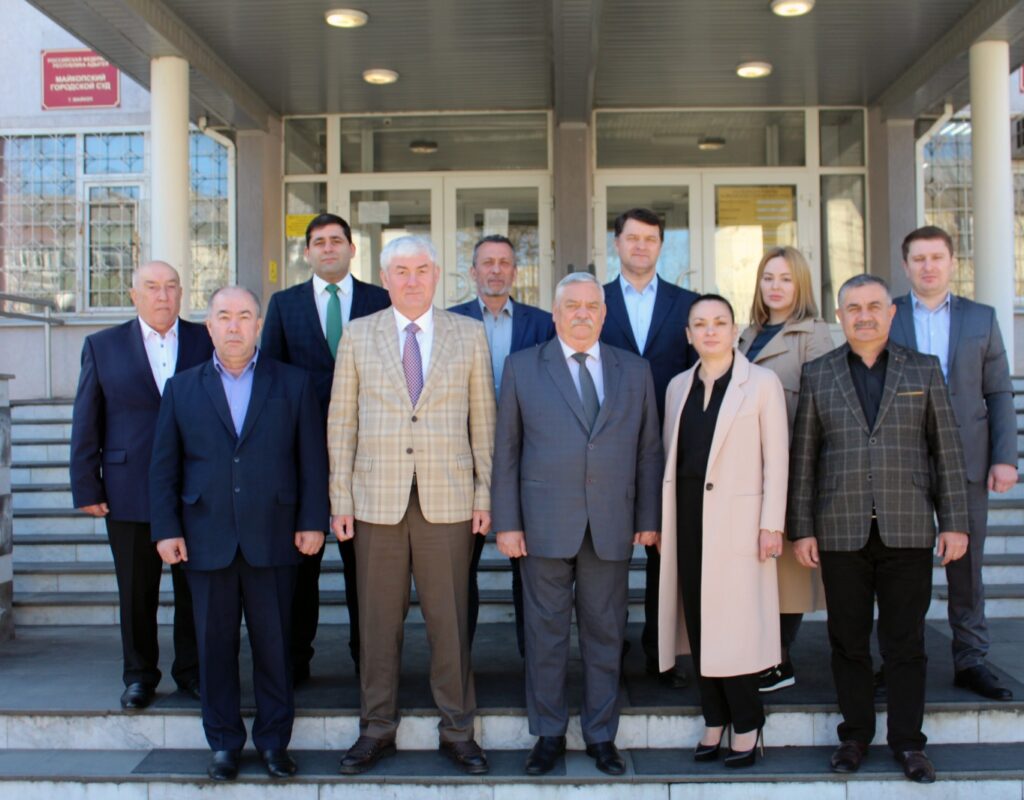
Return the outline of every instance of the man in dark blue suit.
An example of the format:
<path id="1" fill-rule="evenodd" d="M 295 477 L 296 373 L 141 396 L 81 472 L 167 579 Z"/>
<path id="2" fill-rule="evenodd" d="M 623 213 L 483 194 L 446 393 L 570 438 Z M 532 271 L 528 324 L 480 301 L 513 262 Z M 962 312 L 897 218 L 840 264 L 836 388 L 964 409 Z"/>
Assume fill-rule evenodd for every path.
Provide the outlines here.
<path id="1" fill-rule="evenodd" d="M 690 307 L 699 295 L 658 278 L 656 266 L 664 238 L 664 221 L 650 209 L 634 208 L 619 215 L 614 222 L 615 245 L 622 266 L 619 277 L 605 285 L 607 318 L 601 333 L 601 341 L 642 356 L 649 362 L 653 376 L 659 419 L 663 420 L 666 388 L 671 379 L 691 366 L 698 359 L 687 341 L 685 332 Z M 660 557 L 655 547 L 646 547 L 645 623 L 642 638 L 648 674 L 659 674 L 657 646 L 658 636 L 657 622 Z M 663 680 L 678 688 L 686 685 L 685 673 L 677 669 L 662 674 Z"/>
<path id="2" fill-rule="evenodd" d="M 276 360 L 303 368 L 311 374 L 325 425 L 328 411 L 337 347 L 345 327 L 351 321 L 390 306 L 389 294 L 382 288 L 356 280 L 350 273 L 350 264 L 355 252 L 348 223 L 336 215 L 323 213 L 307 225 L 305 257 L 314 271 L 310 280 L 274 294 L 270 301 L 262 334 L 261 353 Z M 291 651 L 296 684 L 308 679 L 319 615 L 319 580 L 323 550 L 302 559 L 299 569 L 293 612 Z M 350 651 L 358 673 L 359 665 L 359 637 L 356 562 L 352 541 L 338 542 L 344 569 L 346 596 L 350 621 Z M 325 518 L 322 524 L 326 530 L 329 521 Z"/>
<path id="3" fill-rule="evenodd" d="M 227 286 L 211 296 L 207 325 L 215 347 L 214 357 L 168 381 L 156 428 L 151 469 L 152 536 L 162 559 L 171 565 L 183 562 L 193 595 L 199 655 L 203 726 L 214 756 L 207 771 L 214 780 L 230 780 L 237 776 L 240 751 L 247 736 L 241 717 L 238 657 L 243 610 L 253 655 L 256 712 L 252 738 L 272 778 L 293 776 L 297 768 L 287 751 L 294 719 L 294 698 L 289 651 L 292 599 L 300 556 L 314 553 L 324 545 L 323 521 L 329 514 L 326 483 L 320 477 L 328 472 L 325 430 L 310 376 L 300 369 L 274 361 L 255 349 L 260 325 L 259 299 L 247 289 Z"/>
<path id="4" fill-rule="evenodd" d="M 137 709 L 150 705 L 160 679 L 157 617 L 162 563 L 151 541 L 148 475 L 153 438 L 162 393 L 168 377 L 210 358 L 212 347 L 205 327 L 178 319 L 182 290 L 179 274 L 167 263 L 153 262 L 139 267 L 132 276 L 131 298 L 139 317 L 87 337 L 83 346 L 80 375 L 73 413 L 70 470 L 74 506 L 88 515 L 105 518 L 118 587 L 125 690 L 120 700 L 123 707 Z M 181 568 L 171 567 L 175 605 L 173 635 L 175 655 L 171 674 L 180 688 L 198 699 L 198 663 L 190 592 Z"/>
<path id="5" fill-rule="evenodd" d="M 490 351 L 496 398 L 500 389 L 502 373 L 506 358 L 512 353 L 547 342 L 556 335 L 551 314 L 533 306 L 513 302 L 511 295 L 517 274 L 514 245 L 506 236 L 489 234 L 475 244 L 470 275 L 477 286 L 477 297 L 465 303 L 451 307 L 450 311 L 476 319 L 484 323 Z M 485 541 L 483 537 L 474 537 L 474 551 L 470 569 L 469 608 L 470 643 L 474 638 L 479 610 L 478 568 Z M 513 597 L 516 625 L 517 642 L 520 655 L 524 655 L 523 600 L 519 560 L 511 559 Z"/>

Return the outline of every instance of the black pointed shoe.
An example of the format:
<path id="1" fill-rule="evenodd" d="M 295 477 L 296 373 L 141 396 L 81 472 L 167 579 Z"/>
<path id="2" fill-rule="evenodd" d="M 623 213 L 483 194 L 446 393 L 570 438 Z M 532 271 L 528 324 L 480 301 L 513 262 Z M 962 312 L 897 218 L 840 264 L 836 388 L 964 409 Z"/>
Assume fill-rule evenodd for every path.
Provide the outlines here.
<path id="1" fill-rule="evenodd" d="M 595 759 L 597 768 L 608 775 L 622 775 L 625 771 L 625 761 L 612 741 L 607 741 L 586 745 L 586 754 Z"/>
<path id="2" fill-rule="evenodd" d="M 484 752 L 473 739 L 464 741 L 442 741 L 439 746 L 439 751 L 446 756 L 465 772 L 470 775 L 477 775 L 486 774 L 490 769 Z"/>
<path id="3" fill-rule="evenodd" d="M 238 776 L 240 755 L 238 750 L 221 750 L 213 752 L 207 771 L 210 778 L 216 781 L 232 781 Z"/>
<path id="4" fill-rule="evenodd" d="M 149 706 L 153 702 L 155 695 L 155 687 L 140 682 L 136 682 L 127 685 L 123 693 L 120 698 L 120 703 L 123 708 L 134 710 L 143 709 Z"/>
<path id="5" fill-rule="evenodd" d="M 1008 689 L 998 685 L 998 679 L 983 663 L 954 673 L 954 685 L 960 688 L 966 688 L 978 695 L 987 699 L 1002 701 L 1008 701 L 1013 699 L 1013 693 Z"/>
<path id="6" fill-rule="evenodd" d="M 528 757 L 525 766 L 525 772 L 529 775 L 542 775 L 552 771 L 557 761 L 566 752 L 566 741 L 565 736 L 541 736 L 537 740 Z"/>
<path id="7" fill-rule="evenodd" d="M 936 778 L 934 766 L 923 750 L 917 751 L 898 751 L 894 753 L 894 758 L 902 765 L 905 776 L 910 780 L 916 783 L 929 784 L 934 782 Z"/>
<path id="8" fill-rule="evenodd" d="M 262 759 L 270 776 L 274 778 L 288 778 L 296 774 L 297 770 L 297 765 L 285 748 L 264 750 L 260 754 Z"/>

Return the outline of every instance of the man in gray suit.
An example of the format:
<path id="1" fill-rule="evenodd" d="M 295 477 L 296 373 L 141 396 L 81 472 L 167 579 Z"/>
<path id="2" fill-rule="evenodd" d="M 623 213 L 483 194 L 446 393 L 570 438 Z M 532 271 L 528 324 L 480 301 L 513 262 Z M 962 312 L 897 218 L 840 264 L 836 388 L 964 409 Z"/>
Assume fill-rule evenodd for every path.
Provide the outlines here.
<path id="1" fill-rule="evenodd" d="M 556 287 L 553 314 L 557 336 L 545 345 L 511 354 L 505 364 L 499 403 L 492 481 L 492 509 L 499 550 L 509 558 L 522 558 L 526 647 L 526 695 L 530 732 L 539 737 L 526 762 L 528 775 L 549 772 L 564 749 L 569 716 L 566 689 L 571 619 L 575 603 L 584 673 L 581 721 L 587 753 L 606 774 L 622 774 L 625 765 L 614 744 L 618 721 L 618 686 L 626 617 L 629 561 L 634 545 L 653 545 L 659 528 L 663 458 L 654 386 L 648 362 L 633 354 L 598 342 L 606 311 L 603 288 L 590 273 L 570 273 Z"/>
<path id="2" fill-rule="evenodd" d="M 889 333 L 895 310 L 885 281 L 872 275 L 857 275 L 839 289 L 837 313 L 848 343 L 804 365 L 791 447 L 787 529 L 798 562 L 807 567 L 821 567 L 827 605 L 832 668 L 842 720 L 838 728 L 840 744 L 830 759 L 833 772 L 856 772 L 876 732 L 870 642 L 875 601 L 878 606 L 878 634 L 888 686 L 888 744 L 910 781 L 931 783 L 936 773 L 924 750 L 923 726 L 926 668 L 924 641 L 925 616 L 931 600 L 935 516 L 939 521 L 938 553 L 944 565 L 962 557 L 967 549 L 966 479 L 960 441 L 938 360 L 890 342 Z"/>
<path id="3" fill-rule="evenodd" d="M 1017 484 L 1017 428 L 1010 374 L 1005 349 L 993 308 L 950 293 L 950 284 L 955 268 L 952 239 L 943 229 L 928 225 L 912 232 L 902 241 L 903 266 L 913 290 L 895 300 L 896 316 L 891 335 L 892 341 L 937 357 L 949 388 L 952 407 L 959 429 L 967 467 L 969 551 L 965 557 L 946 566 L 948 589 L 948 617 L 951 628 L 955 684 L 989 699 L 1010 700 L 1013 692 L 1001 685 L 985 664 L 990 642 L 986 619 L 982 566 L 988 514 L 988 491 L 1005 492 Z"/>

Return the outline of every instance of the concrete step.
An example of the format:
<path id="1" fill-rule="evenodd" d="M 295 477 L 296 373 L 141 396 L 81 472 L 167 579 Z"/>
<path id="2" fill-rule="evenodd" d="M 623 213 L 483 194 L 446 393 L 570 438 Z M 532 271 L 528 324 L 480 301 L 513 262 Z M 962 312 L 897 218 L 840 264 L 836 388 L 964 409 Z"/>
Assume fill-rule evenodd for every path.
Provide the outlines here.
<path id="1" fill-rule="evenodd" d="M 49 484 L 65 482 L 69 481 L 69 465 L 67 460 L 57 461 L 38 460 L 21 462 L 11 467 L 11 480 L 13 484 L 28 484 L 45 483 Z"/>
<path id="2" fill-rule="evenodd" d="M 1004 553 L 1024 553 L 1024 527 L 1018 526 L 1011 526 L 989 525 L 985 543 L 985 555 Z"/>
<path id="3" fill-rule="evenodd" d="M 25 441 L 40 440 L 66 443 L 70 441 L 71 433 L 71 420 L 49 420 L 43 419 L 22 422 L 12 423 L 11 431 L 12 443 L 20 443 Z"/>
<path id="4" fill-rule="evenodd" d="M 51 534 L 56 535 L 90 533 L 106 533 L 105 521 L 71 509 L 56 509 L 52 508 L 20 507 L 16 504 L 13 510 L 13 530 L 15 534 Z"/>
<path id="5" fill-rule="evenodd" d="M 53 442 L 39 439 L 31 439 L 24 441 L 14 441 L 12 445 L 12 464 L 18 464 L 22 462 L 45 462 L 68 463 L 70 455 L 70 443 L 58 441 Z"/>
<path id="6" fill-rule="evenodd" d="M 999 554 L 986 554 L 982 568 L 983 580 L 987 591 L 999 585 L 1014 584 L 1024 584 L 1024 553 Z M 933 569 L 933 586 L 946 585 L 946 571 L 936 558 L 936 564 Z"/>
<path id="7" fill-rule="evenodd" d="M 66 484 L 31 484 L 12 486 L 13 508 L 17 510 L 45 509 L 50 510 L 57 509 L 73 513 L 73 500 L 70 487 Z"/>
<path id="8" fill-rule="evenodd" d="M 73 407 L 73 398 L 55 398 L 53 399 L 38 399 L 16 400 L 11 401 L 11 416 L 13 422 L 18 422 L 42 419 L 57 419 L 69 421 L 72 419 Z"/>
<path id="9" fill-rule="evenodd" d="M 54 534 L 16 534 L 14 538 L 14 559 L 17 566 L 26 562 L 105 562 L 108 568 L 112 570 L 112 557 L 106 534 L 104 533 Z"/>

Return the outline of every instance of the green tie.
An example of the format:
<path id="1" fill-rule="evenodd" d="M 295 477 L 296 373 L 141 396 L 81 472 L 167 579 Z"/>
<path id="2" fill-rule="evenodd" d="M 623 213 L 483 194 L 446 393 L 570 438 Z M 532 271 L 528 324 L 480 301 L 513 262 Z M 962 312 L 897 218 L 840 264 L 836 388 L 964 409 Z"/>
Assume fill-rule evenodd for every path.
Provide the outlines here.
<path id="1" fill-rule="evenodd" d="M 332 357 L 336 357 L 338 346 L 342 333 L 342 320 L 340 299 L 338 295 L 339 287 L 335 284 L 327 284 L 326 289 L 331 295 L 327 303 L 326 316 L 326 338 Z"/>

